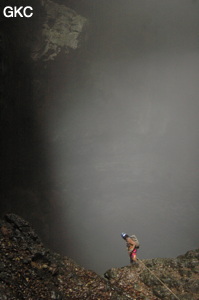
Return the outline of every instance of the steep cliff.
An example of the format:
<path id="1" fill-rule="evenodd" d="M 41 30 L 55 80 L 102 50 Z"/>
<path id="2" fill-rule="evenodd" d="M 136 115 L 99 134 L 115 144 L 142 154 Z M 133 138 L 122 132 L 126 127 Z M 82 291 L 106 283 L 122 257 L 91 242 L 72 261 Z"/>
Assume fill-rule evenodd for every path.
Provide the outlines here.
<path id="1" fill-rule="evenodd" d="M 155 259 L 139 261 L 138 265 L 121 268 L 117 269 L 113 268 L 107 271 L 104 278 L 92 271 L 86 270 L 78 265 L 68 257 L 64 257 L 45 248 L 38 236 L 26 221 L 14 214 L 8 214 L 0 222 L 0 299 L 47 299 L 135 299 L 154 299 L 171 299 L 196 300 L 199 296 L 199 250 L 191 251 L 174 259 Z M 162 284 L 159 279 L 164 283 Z"/>
<path id="2" fill-rule="evenodd" d="M 53 105 L 58 105 L 51 99 L 56 87 L 54 72 L 62 65 L 64 70 L 57 76 L 58 81 L 68 76 L 63 72 L 68 69 L 69 76 L 74 68 L 70 65 L 76 65 L 81 47 L 85 42 L 88 20 L 64 4 L 70 1 L 61 1 L 41 0 L 23 0 L 13 1 L 2 0 L 0 4 L 1 13 L 5 5 L 18 6 L 30 5 L 33 9 L 33 16 L 29 18 L 10 18 L 0 17 L 0 116 L 1 122 L 0 131 L 1 145 L 0 154 L 1 176 L 0 194 L 1 198 L 0 208 L 1 216 L 11 211 L 28 219 L 34 226 L 45 241 L 49 240 L 51 230 L 48 224 L 53 224 L 50 220 L 54 210 L 53 206 L 55 190 L 52 183 L 47 154 L 49 145 L 45 123 L 47 111 L 51 110 Z"/>

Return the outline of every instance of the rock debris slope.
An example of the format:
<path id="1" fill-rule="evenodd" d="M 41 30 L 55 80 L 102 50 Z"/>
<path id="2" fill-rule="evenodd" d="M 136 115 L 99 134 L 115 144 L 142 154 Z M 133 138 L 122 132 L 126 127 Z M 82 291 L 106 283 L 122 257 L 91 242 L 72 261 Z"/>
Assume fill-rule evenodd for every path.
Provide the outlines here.
<path id="1" fill-rule="evenodd" d="M 176 299 L 157 279 L 151 272 L 151 271 L 163 281 L 173 292 L 180 299 L 194 300 L 199 299 L 199 289 L 198 264 L 199 250 L 190 251 L 174 259 L 160 259 L 144 260 L 140 261 L 138 265 L 121 268 L 113 268 L 107 271 L 104 278 L 92 271 L 86 270 L 78 265 L 70 258 L 64 257 L 45 248 L 40 240 L 28 223 L 18 216 L 14 214 L 7 214 L 0 222 L 0 300 L 25 299 L 33 300 L 44 299 L 48 300 L 53 299 L 132 299 L 139 300 L 171 299 Z"/>
<path id="2" fill-rule="evenodd" d="M 18 216 L 14 214 L 7 214 L 4 220 L 0 221 L 0 300 L 25 299 L 33 299 L 37 300 L 44 299 L 48 300 L 53 299 L 129 299 L 124 294 L 122 290 L 116 291 L 109 283 L 94 272 L 86 270 L 78 265 L 70 259 L 45 249 L 39 238 L 31 228 L 28 223 Z"/>
<path id="3" fill-rule="evenodd" d="M 177 299 L 188 300 L 199 300 L 199 249 L 188 251 L 185 255 L 181 255 L 176 258 L 162 258 L 150 259 L 139 261 L 138 266 L 129 266 L 118 269 L 112 268 L 105 273 L 105 277 L 109 280 L 110 283 L 116 287 L 121 287 L 130 295 L 134 295 L 136 290 L 139 294 L 140 299 L 168 299 L 173 300 Z"/>

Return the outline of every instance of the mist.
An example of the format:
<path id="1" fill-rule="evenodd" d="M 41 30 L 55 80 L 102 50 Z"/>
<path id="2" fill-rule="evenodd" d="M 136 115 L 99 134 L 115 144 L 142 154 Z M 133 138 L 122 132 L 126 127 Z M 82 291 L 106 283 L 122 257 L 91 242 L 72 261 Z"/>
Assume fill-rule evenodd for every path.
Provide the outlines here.
<path id="1" fill-rule="evenodd" d="M 198 86 L 199 70 L 198 37 L 198 1 L 122 1 L 113 1 L 96 1 L 94 5 L 89 1 L 82 1 L 83 14 L 90 17 L 91 35 L 87 44 L 87 54 L 82 58 L 74 74 L 68 70 L 67 65 L 62 64 L 55 70 L 53 104 L 46 113 L 45 128 L 50 143 L 49 154 L 57 199 L 54 229 L 54 245 L 83 266 L 101 273 L 111 267 L 125 266 L 129 261 L 124 242 L 120 237 L 120 232 L 135 233 L 142 244 L 137 256 L 141 258 L 166 257 L 174 257 L 198 246 L 198 197 L 199 191 L 198 180 L 199 176 L 198 161 L 199 157 L 198 146 L 199 84 Z"/>
<path id="2" fill-rule="evenodd" d="M 101 272 L 112 266 L 121 266 L 128 262 L 123 242 L 120 238 L 120 232 L 135 233 L 141 241 L 141 248 L 138 255 L 143 258 L 175 256 L 197 246 L 198 208 L 198 152 L 197 148 L 198 136 L 198 63 L 196 32 L 198 25 L 196 10 L 194 4 L 176 1 L 160 3 L 155 1 L 150 5 L 145 1 L 124 2 L 116 1 L 116 7 L 112 2 L 108 11 L 104 2 L 99 3 L 94 14 L 104 15 L 96 20 L 103 23 L 96 38 L 96 54 L 85 71 L 81 70 L 84 79 L 76 83 L 76 88 L 72 87 L 57 93 L 56 98 L 61 98 L 62 106 L 49 114 L 49 129 L 52 133 L 53 145 L 52 150 L 53 169 L 58 186 L 66 200 L 60 212 L 63 224 L 63 240 L 61 245 L 77 261 L 87 267 Z M 64 95 L 70 92 L 70 97 Z"/>

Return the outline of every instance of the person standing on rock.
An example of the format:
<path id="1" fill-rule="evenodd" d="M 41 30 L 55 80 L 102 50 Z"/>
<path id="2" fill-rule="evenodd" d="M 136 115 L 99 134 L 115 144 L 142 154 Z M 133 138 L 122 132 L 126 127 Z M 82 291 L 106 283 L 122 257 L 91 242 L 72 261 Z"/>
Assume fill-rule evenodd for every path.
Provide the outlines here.
<path id="1" fill-rule="evenodd" d="M 128 234 L 124 233 L 121 234 L 122 238 L 126 241 L 127 248 L 130 258 L 130 263 L 136 263 L 137 261 L 137 249 L 138 249 L 140 245 L 138 240 L 136 236 L 134 235 L 129 236 Z"/>

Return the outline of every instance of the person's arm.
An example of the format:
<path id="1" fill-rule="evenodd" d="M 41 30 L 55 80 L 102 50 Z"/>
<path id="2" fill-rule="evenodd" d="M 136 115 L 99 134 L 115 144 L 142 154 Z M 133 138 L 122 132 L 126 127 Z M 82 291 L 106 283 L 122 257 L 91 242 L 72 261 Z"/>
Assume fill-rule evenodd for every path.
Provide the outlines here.
<path id="1" fill-rule="evenodd" d="M 126 241 L 128 244 L 128 252 L 132 253 L 131 252 L 135 249 L 136 246 L 136 243 L 129 237 L 128 238 L 127 236 Z"/>

